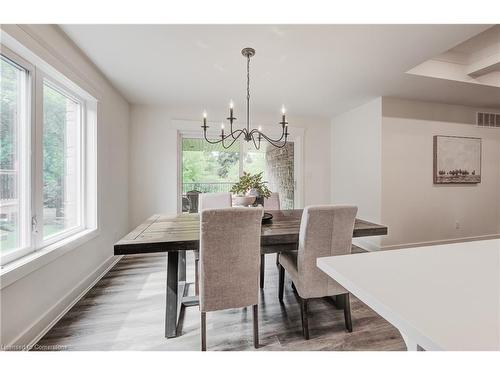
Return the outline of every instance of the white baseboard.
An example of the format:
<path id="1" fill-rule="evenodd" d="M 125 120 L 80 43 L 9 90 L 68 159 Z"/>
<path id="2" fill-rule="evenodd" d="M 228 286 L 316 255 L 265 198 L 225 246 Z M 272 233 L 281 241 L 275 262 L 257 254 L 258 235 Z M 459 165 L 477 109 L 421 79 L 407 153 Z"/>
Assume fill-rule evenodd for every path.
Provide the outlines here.
<path id="1" fill-rule="evenodd" d="M 415 243 L 407 243 L 392 245 L 382 246 L 379 250 L 393 250 L 406 248 L 417 247 L 430 246 L 446 244 L 462 242 L 478 241 L 483 240 L 497 239 L 500 238 L 500 234 L 493 234 L 489 235 L 477 236 L 442 240 L 421 242 Z"/>
<path id="2" fill-rule="evenodd" d="M 106 260 L 92 273 L 78 284 L 69 292 L 58 301 L 41 317 L 18 336 L 9 344 L 5 346 L 6 350 L 17 350 L 18 347 L 22 350 L 30 350 L 67 312 L 95 285 L 123 256 L 111 256 Z"/>

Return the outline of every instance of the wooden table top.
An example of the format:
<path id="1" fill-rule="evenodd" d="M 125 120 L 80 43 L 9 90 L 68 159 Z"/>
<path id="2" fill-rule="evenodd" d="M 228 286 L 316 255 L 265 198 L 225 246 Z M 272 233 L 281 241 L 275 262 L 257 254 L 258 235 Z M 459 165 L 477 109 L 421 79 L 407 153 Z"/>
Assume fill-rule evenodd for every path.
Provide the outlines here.
<path id="1" fill-rule="evenodd" d="M 158 214 L 152 216 L 124 237 L 114 245 L 114 255 L 120 255 L 148 253 L 199 249 L 199 214 L 182 214 Z M 274 247 L 284 245 L 295 245 L 298 241 L 302 209 L 295 210 L 265 211 L 273 214 L 273 219 L 268 223 L 262 224 L 261 243 L 263 247 L 267 246 Z M 356 219 L 353 237 L 387 235 L 387 227 L 362 220 Z"/>

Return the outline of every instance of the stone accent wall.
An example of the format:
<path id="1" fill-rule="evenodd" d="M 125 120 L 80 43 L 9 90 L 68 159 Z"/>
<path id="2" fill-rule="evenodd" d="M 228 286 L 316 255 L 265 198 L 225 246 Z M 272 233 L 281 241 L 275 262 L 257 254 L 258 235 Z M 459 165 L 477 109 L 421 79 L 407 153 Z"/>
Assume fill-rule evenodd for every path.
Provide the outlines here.
<path id="1" fill-rule="evenodd" d="M 288 143 L 284 148 L 277 148 L 269 145 L 266 150 L 266 167 L 267 177 L 271 191 L 280 193 L 280 205 L 281 209 L 292 209 L 294 206 L 294 147 L 293 143 Z"/>

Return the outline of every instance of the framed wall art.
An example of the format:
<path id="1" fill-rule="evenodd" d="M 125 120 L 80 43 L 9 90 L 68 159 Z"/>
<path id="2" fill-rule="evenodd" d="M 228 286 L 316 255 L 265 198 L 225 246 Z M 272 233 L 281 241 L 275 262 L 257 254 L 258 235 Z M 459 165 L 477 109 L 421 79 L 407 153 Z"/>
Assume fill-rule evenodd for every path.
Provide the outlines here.
<path id="1" fill-rule="evenodd" d="M 434 184 L 476 184 L 481 182 L 481 138 L 450 136 L 439 136 L 434 136 L 434 159 L 433 178 Z"/>

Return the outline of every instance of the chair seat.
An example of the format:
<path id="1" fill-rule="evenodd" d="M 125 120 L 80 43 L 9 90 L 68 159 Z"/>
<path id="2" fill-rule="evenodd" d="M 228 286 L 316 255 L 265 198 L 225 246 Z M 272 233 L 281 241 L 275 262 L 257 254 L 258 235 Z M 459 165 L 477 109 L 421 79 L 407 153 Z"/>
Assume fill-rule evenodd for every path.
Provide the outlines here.
<path id="1" fill-rule="evenodd" d="M 319 289 L 317 294 L 314 292 L 305 293 L 299 276 L 298 267 L 298 254 L 297 250 L 292 252 L 285 252 L 280 254 L 279 258 L 279 262 L 287 272 L 289 277 L 293 282 L 298 293 L 302 298 L 315 298 L 327 296 L 333 296 L 349 292 L 339 284 L 339 283 L 325 275 L 325 279 L 327 282 L 327 292 L 319 292 Z"/>
<path id="2" fill-rule="evenodd" d="M 297 260 L 298 254 L 297 250 L 292 252 L 288 252 L 280 253 L 279 258 L 279 262 L 283 267 L 287 271 L 290 278 L 294 283 L 296 287 L 299 281 L 298 269 Z"/>

